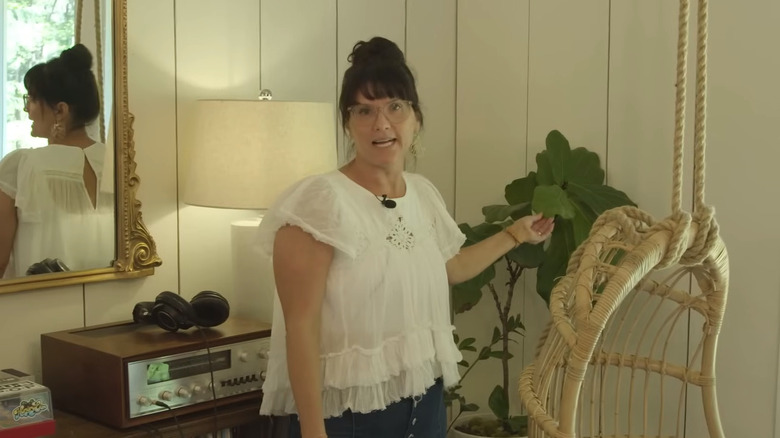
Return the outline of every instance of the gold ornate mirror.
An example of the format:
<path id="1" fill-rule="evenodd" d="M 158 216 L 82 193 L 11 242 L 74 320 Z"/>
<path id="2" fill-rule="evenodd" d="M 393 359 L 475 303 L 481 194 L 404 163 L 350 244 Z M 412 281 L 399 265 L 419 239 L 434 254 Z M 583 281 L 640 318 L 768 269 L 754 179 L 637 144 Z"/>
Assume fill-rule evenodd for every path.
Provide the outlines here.
<path id="1" fill-rule="evenodd" d="M 153 274 L 155 267 L 161 264 L 154 242 L 143 222 L 141 212 L 141 203 L 136 198 L 139 182 L 134 158 L 133 125 L 133 116 L 129 111 L 127 87 L 127 50 L 126 25 L 127 9 L 126 0 L 70 0 L 65 11 L 75 17 L 74 39 L 88 47 L 94 56 L 94 71 L 101 87 L 103 115 L 99 119 L 98 137 L 93 136 L 97 142 L 104 140 L 110 152 L 105 155 L 114 159 L 114 167 L 107 162 L 105 168 L 113 170 L 115 202 L 115 259 L 103 267 L 98 266 L 84 270 L 23 276 L 0 280 L 0 293 L 5 293 L 126 278 L 135 278 Z M 20 16 L 27 20 L 31 20 L 24 10 L 19 14 L 19 10 L 32 2 L 20 0 L 4 0 L 4 25 L 8 25 L 9 15 Z M 79 28 L 94 31 L 96 35 L 79 35 Z M 6 121 L 5 132 L 13 132 Z M 53 6 L 47 12 L 51 18 Z M 44 62 L 49 59 L 40 59 L 36 62 Z M 14 53 L 13 49 L 2 51 Z M 9 142 L 4 138 L 4 145 Z M 52 5 L 59 3 L 53 0 Z"/>

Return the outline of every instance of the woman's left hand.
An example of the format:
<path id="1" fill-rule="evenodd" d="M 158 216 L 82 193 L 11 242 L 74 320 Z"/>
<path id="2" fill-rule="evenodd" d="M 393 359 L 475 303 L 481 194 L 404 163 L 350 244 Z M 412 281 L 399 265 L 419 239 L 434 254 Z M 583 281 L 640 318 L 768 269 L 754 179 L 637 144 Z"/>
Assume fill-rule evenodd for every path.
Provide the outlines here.
<path id="1" fill-rule="evenodd" d="M 517 220 L 506 229 L 518 242 L 536 244 L 548 239 L 554 228 L 554 218 L 544 218 L 541 213 L 533 215 L 525 216 Z"/>

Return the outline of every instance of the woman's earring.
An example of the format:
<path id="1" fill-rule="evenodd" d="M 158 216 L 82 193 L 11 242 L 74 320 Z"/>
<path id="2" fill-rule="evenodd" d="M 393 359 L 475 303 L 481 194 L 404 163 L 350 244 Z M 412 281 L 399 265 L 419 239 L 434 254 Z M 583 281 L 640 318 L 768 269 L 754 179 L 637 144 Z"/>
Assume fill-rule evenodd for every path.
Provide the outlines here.
<path id="1" fill-rule="evenodd" d="M 58 120 L 52 127 L 51 130 L 51 138 L 56 140 L 64 138 L 65 134 L 65 131 L 63 127 Z"/>
<path id="2" fill-rule="evenodd" d="M 420 152 L 421 149 L 419 139 L 419 133 L 415 133 L 414 137 L 409 149 L 409 152 L 412 156 L 417 157 Z"/>

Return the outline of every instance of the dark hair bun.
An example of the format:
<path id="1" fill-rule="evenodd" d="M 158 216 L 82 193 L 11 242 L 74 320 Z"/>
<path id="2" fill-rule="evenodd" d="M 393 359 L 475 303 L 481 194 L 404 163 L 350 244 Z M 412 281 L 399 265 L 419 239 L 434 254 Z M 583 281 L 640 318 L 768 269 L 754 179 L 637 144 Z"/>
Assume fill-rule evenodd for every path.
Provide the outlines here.
<path id="1" fill-rule="evenodd" d="M 382 37 L 374 37 L 367 42 L 363 41 L 359 41 L 353 48 L 351 53 L 348 57 L 348 61 L 354 65 L 359 65 L 380 62 L 390 62 L 405 63 L 404 54 L 394 42 Z"/>
<path id="2" fill-rule="evenodd" d="M 90 70 L 92 66 L 92 56 L 88 49 L 83 44 L 77 44 L 71 48 L 62 51 L 60 57 L 65 66 L 70 70 L 75 71 L 79 71 Z"/>

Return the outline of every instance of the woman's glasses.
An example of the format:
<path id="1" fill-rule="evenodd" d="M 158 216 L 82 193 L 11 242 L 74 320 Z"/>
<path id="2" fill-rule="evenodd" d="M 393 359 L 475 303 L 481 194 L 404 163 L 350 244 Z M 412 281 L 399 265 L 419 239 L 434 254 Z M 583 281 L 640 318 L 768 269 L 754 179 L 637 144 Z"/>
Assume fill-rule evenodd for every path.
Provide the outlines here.
<path id="1" fill-rule="evenodd" d="M 400 123 L 406 120 L 412 112 L 412 103 L 405 100 L 396 99 L 391 101 L 384 105 L 380 106 L 368 104 L 358 104 L 351 106 L 347 109 L 350 114 L 350 118 L 354 120 L 357 125 L 368 125 L 374 123 L 380 111 L 392 123 Z"/>

